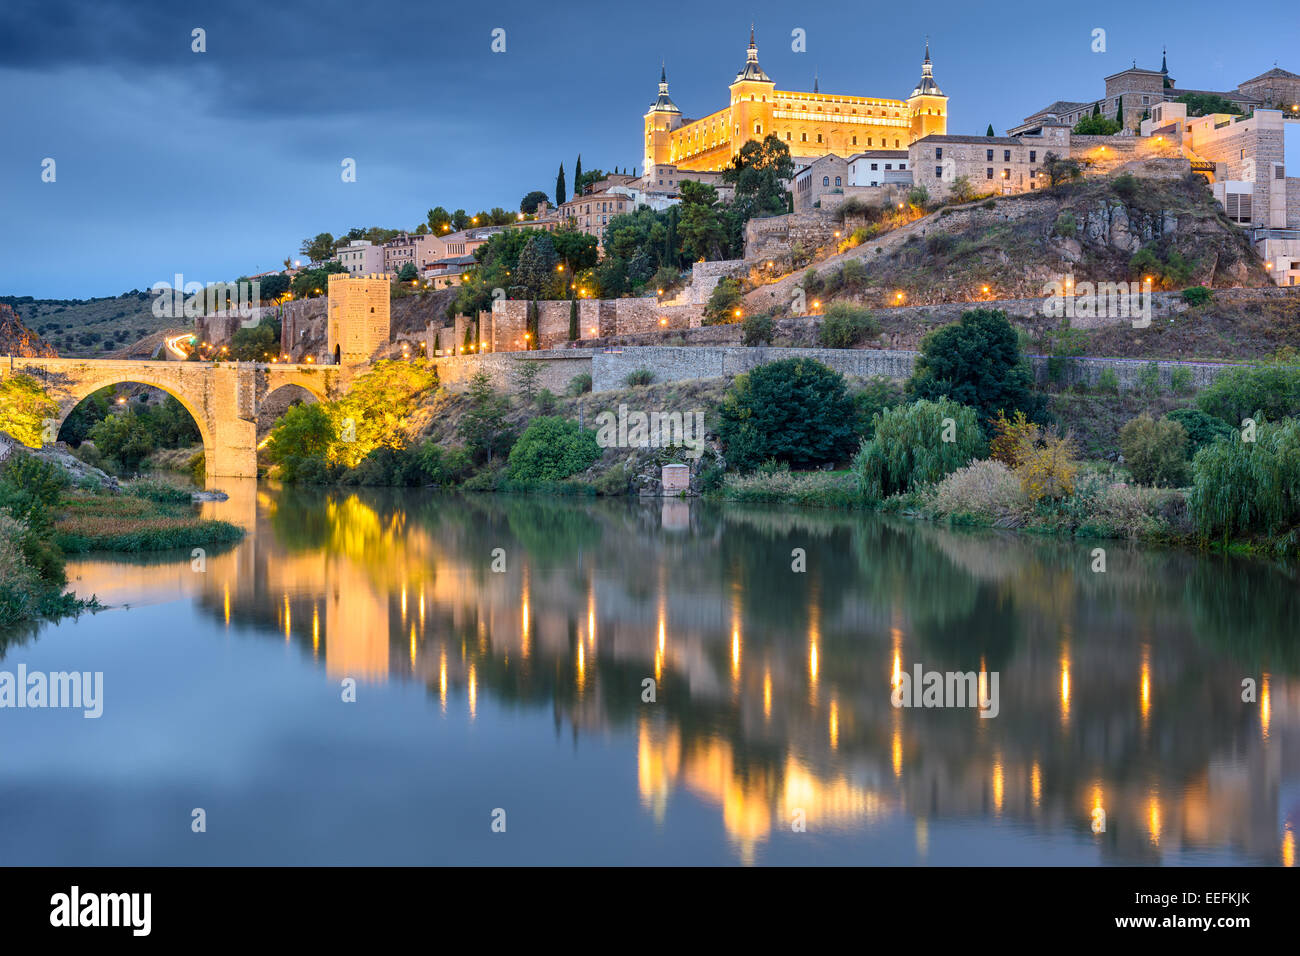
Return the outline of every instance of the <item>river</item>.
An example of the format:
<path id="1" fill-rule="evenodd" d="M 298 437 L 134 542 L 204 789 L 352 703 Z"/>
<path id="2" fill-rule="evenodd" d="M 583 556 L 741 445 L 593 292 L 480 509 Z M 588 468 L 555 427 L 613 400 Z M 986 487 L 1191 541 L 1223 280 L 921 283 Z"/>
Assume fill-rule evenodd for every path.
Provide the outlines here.
<path id="1" fill-rule="evenodd" d="M 1293 864 L 1300 817 L 1300 586 L 1296 571 L 1260 561 L 942 527 L 875 516 L 690 502 L 432 495 L 425 491 L 283 489 L 228 481 L 229 500 L 203 508 L 249 529 L 242 543 L 209 554 L 82 558 L 68 564 L 71 587 L 110 609 L 7 635 L 0 670 L 103 672 L 102 717 L 67 709 L 0 709 L 0 860 L 7 864 L 763 864 Z M 969 706 L 894 707 L 890 689 L 922 671 L 977 672 L 996 717 Z"/>

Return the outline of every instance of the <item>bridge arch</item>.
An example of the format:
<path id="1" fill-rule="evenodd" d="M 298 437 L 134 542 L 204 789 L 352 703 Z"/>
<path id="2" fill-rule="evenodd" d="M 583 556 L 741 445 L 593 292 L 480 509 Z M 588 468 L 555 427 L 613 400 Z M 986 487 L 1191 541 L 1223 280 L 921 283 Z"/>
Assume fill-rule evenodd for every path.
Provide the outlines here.
<path id="1" fill-rule="evenodd" d="M 116 385 L 135 384 L 153 387 L 176 399 L 191 417 L 197 426 L 203 446 L 206 460 L 211 458 L 214 438 L 212 423 L 208 421 L 203 409 L 185 391 L 174 384 L 146 374 L 127 373 L 122 375 L 71 383 L 63 388 L 57 399 L 60 411 L 55 435 L 59 433 L 67 419 L 82 402 L 101 389 Z"/>

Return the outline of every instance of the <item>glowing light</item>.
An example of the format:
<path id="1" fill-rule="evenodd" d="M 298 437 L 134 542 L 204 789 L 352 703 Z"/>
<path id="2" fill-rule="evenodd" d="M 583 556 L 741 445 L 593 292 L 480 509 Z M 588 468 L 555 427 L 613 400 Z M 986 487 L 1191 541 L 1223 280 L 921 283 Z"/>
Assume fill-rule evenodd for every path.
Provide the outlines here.
<path id="1" fill-rule="evenodd" d="M 474 667 L 471 663 L 468 674 L 468 701 L 469 711 L 471 719 L 475 719 L 476 713 L 477 687 L 476 680 L 476 672 Z"/>
<path id="2" fill-rule="evenodd" d="M 837 749 L 838 743 L 838 731 L 839 727 L 838 716 L 838 707 L 836 699 L 832 698 L 829 717 L 829 730 L 830 744 L 832 749 Z"/>
<path id="3" fill-rule="evenodd" d="M 231 611 L 231 606 L 229 585 L 227 582 L 224 587 L 223 607 L 224 611 L 224 622 L 227 629 L 230 625 Z"/>
<path id="4" fill-rule="evenodd" d="M 765 719 L 771 717 L 772 688 L 772 684 L 770 670 L 765 671 L 763 690 L 763 706 Z"/>
<path id="5" fill-rule="evenodd" d="M 741 652 L 739 627 L 733 628 L 732 643 L 732 668 L 733 678 L 739 678 L 739 673 Z"/>
<path id="6" fill-rule="evenodd" d="M 284 626 L 286 641 L 287 643 L 291 637 L 291 613 L 287 591 L 284 595 Z"/>
<path id="7" fill-rule="evenodd" d="M 1031 767 L 1031 795 L 1034 806 L 1039 807 L 1041 800 L 1042 787 L 1041 770 L 1036 760 Z"/>
<path id="8" fill-rule="evenodd" d="M 1004 774 L 1002 765 L 999 757 L 995 757 L 993 769 L 992 787 L 994 807 L 996 813 L 1000 814 L 1003 805 L 1004 791 Z"/>
<path id="9" fill-rule="evenodd" d="M 1161 817 L 1159 801 L 1154 794 L 1148 801 L 1148 824 L 1150 839 L 1152 843 L 1158 845 L 1161 831 Z"/>
<path id="10" fill-rule="evenodd" d="M 1149 650 L 1144 647 L 1141 667 L 1140 688 L 1140 707 L 1142 719 L 1144 725 L 1148 722 L 1151 702 Z"/>
<path id="11" fill-rule="evenodd" d="M 819 660 L 817 643 L 814 641 L 810 644 L 809 659 L 809 671 L 811 683 L 815 685 L 818 677 L 818 672 Z"/>
<path id="12" fill-rule="evenodd" d="M 1260 703 L 1261 732 L 1264 739 L 1268 739 L 1271 713 L 1270 674 L 1264 673 L 1262 681 Z"/>
<path id="13" fill-rule="evenodd" d="M 893 731 L 891 745 L 892 763 L 893 771 L 896 777 L 901 776 L 901 772 L 903 760 L 903 748 L 901 736 L 901 732 L 897 726 Z"/>
<path id="14" fill-rule="evenodd" d="M 1281 859 L 1283 867 L 1294 867 L 1295 863 L 1295 836 L 1292 824 L 1288 821 L 1283 836 L 1282 845 Z"/>
<path id="15" fill-rule="evenodd" d="M 441 652 L 440 656 L 439 679 L 440 700 L 442 710 L 445 714 L 447 699 L 447 670 L 446 653 L 445 648 Z"/>
<path id="16" fill-rule="evenodd" d="M 313 652 L 314 656 L 318 655 L 320 638 L 320 628 L 319 609 L 318 605 L 313 604 L 313 619 L 312 624 Z"/>

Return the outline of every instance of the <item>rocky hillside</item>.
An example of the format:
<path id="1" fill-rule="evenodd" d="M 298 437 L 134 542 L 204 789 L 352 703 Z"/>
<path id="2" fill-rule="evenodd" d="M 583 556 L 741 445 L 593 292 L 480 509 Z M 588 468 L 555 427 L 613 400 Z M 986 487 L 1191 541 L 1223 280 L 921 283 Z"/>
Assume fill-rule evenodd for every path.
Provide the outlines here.
<path id="1" fill-rule="evenodd" d="M 1169 177 L 1169 171 L 1130 166 L 1128 173 L 1150 172 L 1152 176 L 1098 177 L 1046 190 L 943 208 L 915 222 L 815 264 L 821 277 L 836 276 L 847 262 L 851 269 L 842 282 L 833 281 L 822 299 L 851 298 L 869 305 L 929 304 L 995 298 L 1043 296 L 1045 284 L 1071 274 L 1075 281 L 1118 282 L 1139 279 L 1142 272 L 1156 272 L 1158 287 L 1175 288 L 1189 285 L 1263 287 L 1271 284 L 1241 229 L 1228 221 L 1200 176 Z M 749 292 L 745 299 L 746 310 L 789 314 L 795 288 L 804 284 L 805 270 Z M 1130 260 L 1145 248 L 1158 266 L 1135 271 Z"/>
<path id="2" fill-rule="evenodd" d="M 422 336 L 430 322 L 440 326 L 445 323 L 447 309 L 456 300 L 459 290 L 454 288 L 427 291 L 391 300 L 391 336 L 393 340 Z M 326 351 L 325 298 L 308 300 L 309 308 L 305 335 L 293 344 L 292 358 L 296 361 L 309 354 L 323 355 Z M 401 350 L 394 346 L 386 354 L 397 355 Z"/>
<path id="3" fill-rule="evenodd" d="M 57 357 L 57 351 L 24 325 L 20 318 L 11 306 L 0 303 L 0 355 L 11 355 L 25 357 Z"/>

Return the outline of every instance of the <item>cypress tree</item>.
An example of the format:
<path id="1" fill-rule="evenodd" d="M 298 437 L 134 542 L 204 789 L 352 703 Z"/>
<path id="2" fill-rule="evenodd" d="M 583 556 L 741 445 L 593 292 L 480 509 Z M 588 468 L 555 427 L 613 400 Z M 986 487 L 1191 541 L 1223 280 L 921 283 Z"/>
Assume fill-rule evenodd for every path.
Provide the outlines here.
<path id="1" fill-rule="evenodd" d="M 569 337 L 570 341 L 576 341 L 579 337 L 578 309 L 576 298 L 571 296 L 570 303 L 569 328 Z"/>
<path id="2" fill-rule="evenodd" d="M 567 198 L 565 173 L 561 162 L 557 176 L 555 193 L 557 206 L 563 205 Z"/>
<path id="3" fill-rule="evenodd" d="M 530 314 L 528 323 L 529 327 L 530 337 L 528 340 L 528 350 L 535 350 L 539 348 L 539 307 L 537 299 L 533 299 L 530 305 Z"/>
<path id="4" fill-rule="evenodd" d="M 440 333 L 435 333 L 435 337 L 434 346 L 435 355 L 439 353 L 441 349 Z"/>
<path id="5" fill-rule="evenodd" d="M 1115 119 L 1123 128 L 1124 123 L 1123 104 L 1123 98 L 1121 95 L 1117 102 L 1117 111 Z"/>
<path id="6" fill-rule="evenodd" d="M 467 322 L 465 329 L 465 336 L 463 346 L 467 349 L 475 343 L 474 322 Z"/>
<path id="7" fill-rule="evenodd" d="M 574 193 L 575 198 L 583 193 L 581 154 L 578 154 L 577 160 L 575 165 L 573 177 Z"/>
<path id="8" fill-rule="evenodd" d="M 1094 109 L 1091 116 L 1097 117 L 1101 117 L 1100 105 L 1099 101 L 1094 104 Z"/>
<path id="9" fill-rule="evenodd" d="M 987 130 L 985 135 L 989 137 L 993 137 L 995 135 L 993 127 L 991 123 L 988 125 Z"/>

